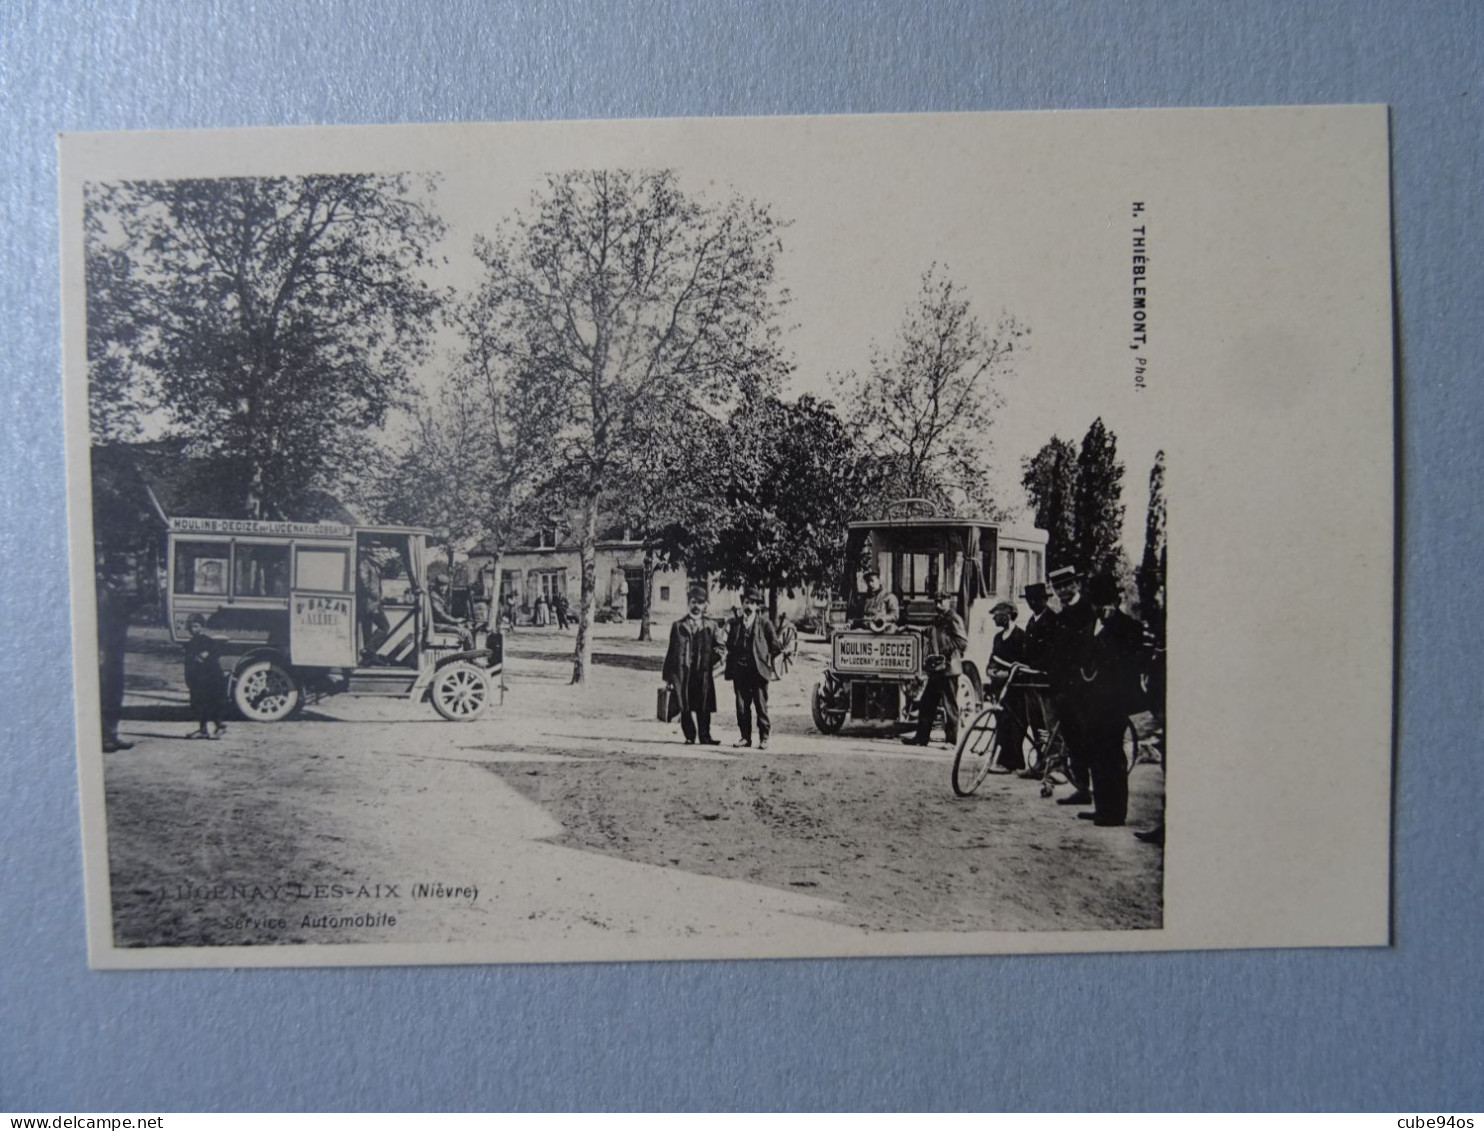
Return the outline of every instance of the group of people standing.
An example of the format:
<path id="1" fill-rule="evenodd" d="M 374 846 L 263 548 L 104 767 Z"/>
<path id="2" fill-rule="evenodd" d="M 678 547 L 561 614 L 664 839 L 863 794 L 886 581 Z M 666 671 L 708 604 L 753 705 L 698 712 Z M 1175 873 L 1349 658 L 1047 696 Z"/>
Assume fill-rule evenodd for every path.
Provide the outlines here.
<path id="1" fill-rule="evenodd" d="M 1067 755 L 1067 772 L 1074 791 L 1056 802 L 1066 806 L 1092 806 L 1077 815 L 1100 826 L 1122 826 L 1127 819 L 1128 787 L 1123 742 L 1130 715 L 1140 709 L 1143 696 L 1140 678 L 1146 654 L 1142 624 L 1122 610 L 1120 588 L 1112 576 L 1096 575 L 1085 586 L 1076 568 L 1067 565 L 1049 575 L 1059 606 L 1053 611 L 1045 584 L 1031 584 L 1022 593 L 1032 613 L 1024 629 L 1015 624 L 1019 610 L 1007 601 L 991 610 L 997 627 L 990 659 L 991 689 L 1003 688 L 1017 664 L 1031 676 L 1044 676 L 1045 691 L 1038 698 L 1046 731 L 1059 727 Z M 1026 768 L 1023 753 L 1026 721 L 1035 713 L 1030 692 L 1010 684 L 1008 701 L 999 721 L 1000 769 L 1026 777 L 1041 778 L 1045 767 Z M 1163 832 L 1140 834 L 1141 839 L 1157 840 Z"/>
<path id="2" fill-rule="evenodd" d="M 711 731 L 711 719 L 718 709 L 714 674 L 719 668 L 733 687 L 739 737 L 732 746 L 742 748 L 755 746 L 762 751 L 768 748 L 771 729 L 768 700 L 769 687 L 797 644 L 790 625 L 775 626 L 765 611 L 762 593 L 753 587 L 745 590 L 740 608 L 723 624 L 708 618 L 709 595 L 706 589 L 695 585 L 688 590 L 688 614 L 673 623 L 661 676 L 670 689 L 668 719 L 679 718 L 686 744 L 721 745 Z"/>

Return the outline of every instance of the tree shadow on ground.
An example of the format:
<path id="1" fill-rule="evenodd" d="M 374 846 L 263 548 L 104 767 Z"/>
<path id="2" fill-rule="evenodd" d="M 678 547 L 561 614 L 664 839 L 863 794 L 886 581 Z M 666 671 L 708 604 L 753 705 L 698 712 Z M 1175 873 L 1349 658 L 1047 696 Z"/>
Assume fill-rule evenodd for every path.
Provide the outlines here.
<path id="1" fill-rule="evenodd" d="M 593 662 L 597 664 L 641 671 L 660 672 L 663 667 L 663 657 L 656 655 L 649 656 L 602 652 L 593 654 Z"/>

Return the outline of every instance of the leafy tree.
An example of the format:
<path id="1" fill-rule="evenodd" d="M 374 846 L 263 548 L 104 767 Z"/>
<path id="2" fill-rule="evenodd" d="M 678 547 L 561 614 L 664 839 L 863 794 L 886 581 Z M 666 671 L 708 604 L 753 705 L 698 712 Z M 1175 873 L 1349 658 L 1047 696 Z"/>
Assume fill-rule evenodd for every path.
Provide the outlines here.
<path id="1" fill-rule="evenodd" d="M 1167 509 L 1165 497 L 1165 452 L 1161 450 L 1156 454 L 1149 478 L 1149 498 L 1143 555 L 1136 576 L 1141 615 L 1149 624 L 1162 627 L 1165 607 L 1165 573 L 1167 553 Z"/>
<path id="2" fill-rule="evenodd" d="M 873 346 L 865 376 L 847 374 L 838 382 L 850 423 L 878 457 L 890 464 L 898 494 L 932 499 L 948 509 L 961 497 L 971 508 L 990 515 L 995 508 L 986 483 L 988 432 L 1000 402 L 994 381 L 1009 369 L 1014 351 L 1030 331 L 1006 313 L 988 333 L 971 311 L 967 294 L 935 263 L 923 275 L 918 296 L 907 311 L 897 341 L 889 348 Z"/>
<path id="3" fill-rule="evenodd" d="M 468 382 L 447 382 L 435 396 L 420 398 L 413 406 L 411 429 L 400 450 L 384 473 L 380 514 L 385 521 L 430 527 L 440 533 L 451 570 L 456 549 L 485 533 L 489 461 L 485 415 Z"/>
<path id="4" fill-rule="evenodd" d="M 1074 506 L 1078 476 L 1078 460 L 1076 446 L 1054 435 L 1034 456 L 1024 460 L 1022 482 L 1033 510 L 1035 526 L 1048 531 L 1047 560 L 1054 568 L 1077 560 Z"/>
<path id="5" fill-rule="evenodd" d="M 719 414 L 777 387 L 786 368 L 779 351 L 776 316 L 786 297 L 774 279 L 782 226 L 764 205 L 734 197 L 719 205 L 682 193 L 673 171 L 596 170 L 551 175 L 530 207 L 500 234 L 475 245 L 486 275 L 478 299 L 489 311 L 490 342 L 510 394 L 549 426 L 550 463 L 542 485 L 547 497 L 575 506 L 583 569 L 572 682 L 584 682 L 590 663 L 596 584 L 596 545 L 603 508 L 625 494 L 624 472 L 640 462 L 636 455 L 663 435 L 657 424 L 698 406 Z"/>
<path id="6" fill-rule="evenodd" d="M 713 442 L 723 458 L 715 462 L 716 474 L 700 477 L 701 488 L 680 524 L 672 528 L 674 556 L 732 588 L 753 585 L 769 590 L 775 607 L 777 590 L 820 592 L 832 589 L 843 564 L 845 525 L 850 519 L 874 510 L 887 488 L 886 469 L 860 443 L 829 402 L 806 395 L 791 403 L 769 396 L 745 407 L 726 426 L 717 428 Z"/>
<path id="7" fill-rule="evenodd" d="M 1124 466 L 1116 458 L 1116 437 L 1098 417 L 1084 436 L 1077 458 L 1077 474 L 1073 508 L 1076 543 L 1075 563 L 1085 575 L 1114 572 L 1120 546 L 1124 506 L 1121 501 Z"/>
<path id="8" fill-rule="evenodd" d="M 612 501 L 613 512 L 628 532 L 643 544 L 642 575 L 642 609 L 638 640 L 645 641 L 653 638 L 652 611 L 655 571 L 663 565 L 682 560 L 674 552 L 684 539 L 676 534 L 696 510 L 696 500 L 704 495 L 706 481 L 714 476 L 721 447 L 722 430 L 718 423 L 698 408 L 682 406 L 667 413 L 657 413 L 644 424 L 646 443 L 628 446 L 618 478 L 625 486 Z"/>
<path id="9" fill-rule="evenodd" d="M 89 302 L 90 407 L 94 434 L 104 438 L 130 434 L 144 411 L 161 411 L 169 429 L 199 450 L 229 458 L 244 467 L 243 506 L 254 516 L 282 510 L 311 488 L 334 486 L 339 468 L 353 464 L 368 429 L 379 427 L 406 387 L 409 369 L 423 359 L 440 296 L 420 277 L 443 226 L 425 204 L 432 185 L 405 175 L 344 175 L 112 183 L 88 186 L 85 229 Z"/>

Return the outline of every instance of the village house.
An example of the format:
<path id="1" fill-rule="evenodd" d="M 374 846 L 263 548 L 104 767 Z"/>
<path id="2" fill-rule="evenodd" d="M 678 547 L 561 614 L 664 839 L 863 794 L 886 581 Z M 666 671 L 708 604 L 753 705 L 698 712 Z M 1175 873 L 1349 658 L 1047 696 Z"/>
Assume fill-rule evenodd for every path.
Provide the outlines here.
<path id="1" fill-rule="evenodd" d="M 538 596 L 544 596 L 549 604 L 557 593 L 565 594 L 575 614 L 579 604 L 581 573 L 580 542 L 568 528 L 554 522 L 541 527 L 500 555 L 499 597 L 502 602 L 515 594 L 518 623 L 530 623 Z M 595 614 L 599 620 L 640 620 L 643 614 L 644 544 L 619 523 L 601 529 L 596 548 Z M 688 613 L 687 596 L 691 584 L 705 585 L 710 594 L 711 616 L 724 616 L 741 603 L 741 591 L 718 585 L 703 576 L 691 577 L 684 567 L 657 566 L 654 571 L 650 618 L 661 625 Z M 813 612 L 816 604 L 801 592 L 792 597 L 779 593 L 779 608 L 795 619 Z M 483 543 L 468 551 L 467 566 L 469 581 L 490 568 L 494 555 Z"/>

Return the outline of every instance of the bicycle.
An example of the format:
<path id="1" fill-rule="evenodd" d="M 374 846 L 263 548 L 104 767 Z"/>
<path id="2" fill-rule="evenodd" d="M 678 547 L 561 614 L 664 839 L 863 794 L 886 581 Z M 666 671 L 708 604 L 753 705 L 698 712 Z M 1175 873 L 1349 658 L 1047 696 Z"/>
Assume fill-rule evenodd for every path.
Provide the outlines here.
<path id="1" fill-rule="evenodd" d="M 1057 785 L 1070 783 L 1069 756 L 1060 721 L 1050 703 L 1051 689 L 1045 673 L 1022 664 L 1011 665 L 1004 683 L 967 726 L 961 728 L 952 769 L 951 784 L 955 796 L 970 797 L 992 772 L 1012 772 L 1002 767 L 1004 720 L 1013 719 L 1022 735 L 1022 758 L 1026 775 L 1041 778 L 1040 796 L 1051 797 Z M 1139 757 L 1138 729 L 1129 720 L 1123 735 L 1124 770 L 1130 772 Z"/>

